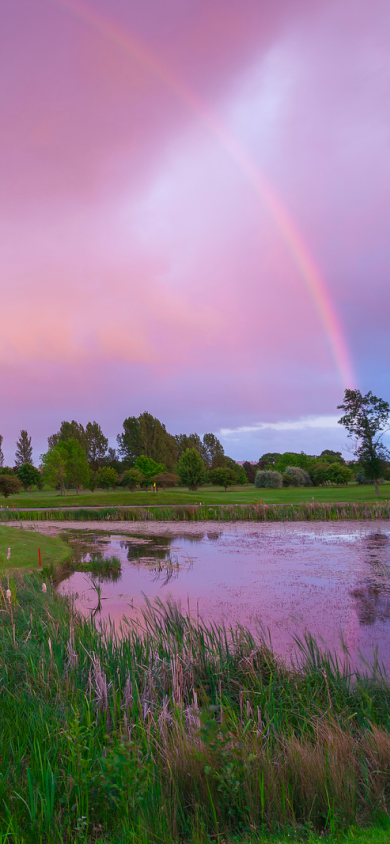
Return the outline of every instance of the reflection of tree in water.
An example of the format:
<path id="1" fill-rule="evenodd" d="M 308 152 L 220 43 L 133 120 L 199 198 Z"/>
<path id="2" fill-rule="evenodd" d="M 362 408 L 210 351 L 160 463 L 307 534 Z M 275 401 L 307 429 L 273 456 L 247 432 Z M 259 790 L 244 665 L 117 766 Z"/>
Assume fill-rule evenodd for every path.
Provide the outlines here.
<path id="1" fill-rule="evenodd" d="M 173 537 L 156 537 L 150 540 L 137 543 L 133 541 L 126 540 L 120 541 L 120 547 L 127 551 L 127 559 L 131 562 L 135 562 L 140 559 L 146 557 L 153 557 L 157 560 L 166 560 L 170 553 L 170 547 L 173 542 Z"/>
<path id="2" fill-rule="evenodd" d="M 365 560 L 370 571 L 370 575 L 364 583 L 354 589 L 351 593 L 355 600 L 355 604 L 359 622 L 363 625 L 371 625 L 378 621 L 384 622 L 390 619 L 390 545 L 389 536 L 384 533 L 372 533 L 364 537 Z"/>
<path id="3" fill-rule="evenodd" d="M 172 543 L 181 537 L 164 537 L 154 537 L 150 540 L 137 543 L 125 540 L 120 543 L 120 547 L 127 550 L 127 559 L 134 564 L 139 564 L 148 569 L 153 576 L 154 581 L 161 580 L 161 585 L 165 586 L 172 580 L 178 578 L 180 570 L 192 568 L 193 560 L 189 557 L 180 560 L 177 555 L 172 555 L 171 550 Z"/>

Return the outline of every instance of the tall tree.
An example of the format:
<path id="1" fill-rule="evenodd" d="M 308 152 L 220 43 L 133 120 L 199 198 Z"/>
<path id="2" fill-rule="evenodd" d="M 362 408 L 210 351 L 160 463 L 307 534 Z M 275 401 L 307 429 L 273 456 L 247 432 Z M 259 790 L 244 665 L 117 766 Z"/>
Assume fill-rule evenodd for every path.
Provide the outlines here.
<path id="1" fill-rule="evenodd" d="M 70 438 L 66 443 L 60 443 L 58 447 L 63 448 L 66 458 L 66 481 L 71 487 L 75 487 L 78 494 L 81 487 L 88 485 L 90 474 L 89 464 L 84 450 L 80 442 L 74 438 Z"/>
<path id="2" fill-rule="evenodd" d="M 383 434 L 390 430 L 390 408 L 389 403 L 373 395 L 370 390 L 364 397 L 359 390 L 345 389 L 344 401 L 338 408 L 345 412 L 338 422 L 348 430 L 348 436 L 355 439 L 353 452 L 363 467 L 366 477 L 374 483 L 377 496 L 379 494 L 378 479 L 382 476 L 384 463 L 390 456 L 389 452 L 382 442 Z"/>
<path id="3" fill-rule="evenodd" d="M 187 485 L 192 490 L 196 490 L 199 485 L 205 480 L 205 464 L 196 448 L 187 449 L 181 456 L 178 465 L 178 474 L 183 484 Z"/>
<path id="4" fill-rule="evenodd" d="M 0 468 L 2 468 L 4 464 L 4 455 L 2 449 L 3 437 L 4 436 L 0 435 Z"/>
<path id="5" fill-rule="evenodd" d="M 85 432 L 88 448 L 87 457 L 92 476 L 95 478 L 98 471 L 104 464 L 108 446 L 108 440 L 104 435 L 100 426 L 96 421 L 92 422 L 88 422 L 86 426 Z"/>
<path id="6" fill-rule="evenodd" d="M 213 433 L 204 434 L 203 439 L 201 455 L 207 468 L 210 469 L 225 467 L 226 463 L 224 456 L 224 450 L 221 443 Z"/>
<path id="7" fill-rule="evenodd" d="M 24 464 L 28 463 L 33 465 L 33 459 L 32 438 L 28 434 L 27 430 L 21 430 L 19 438 L 16 443 L 15 466 L 18 468 Z"/>
<path id="8" fill-rule="evenodd" d="M 145 412 L 138 417 L 129 417 L 123 421 L 123 433 L 117 436 L 118 448 L 124 462 L 128 467 L 133 467 L 137 458 L 143 455 L 164 464 L 169 471 L 175 466 L 177 455 L 177 445 L 174 437 L 167 432 L 164 424 L 147 412 Z"/>
<path id="9" fill-rule="evenodd" d="M 59 486 L 61 494 L 65 494 L 67 459 L 67 455 L 63 443 L 60 443 L 50 449 L 45 454 L 41 455 L 42 471 L 43 478 L 47 482 L 49 486 Z"/>
<path id="10" fill-rule="evenodd" d="M 72 438 L 78 440 L 87 454 L 88 450 L 88 443 L 85 430 L 82 424 L 72 420 L 71 422 L 63 421 L 58 432 L 48 437 L 48 441 L 49 449 L 53 448 L 60 442 L 66 442 Z"/>

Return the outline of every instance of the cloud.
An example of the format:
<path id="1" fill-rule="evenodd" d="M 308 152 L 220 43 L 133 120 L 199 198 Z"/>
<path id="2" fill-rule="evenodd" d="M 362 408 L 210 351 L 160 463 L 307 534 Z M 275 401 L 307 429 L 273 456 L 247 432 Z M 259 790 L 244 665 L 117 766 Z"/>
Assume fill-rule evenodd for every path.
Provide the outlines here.
<path id="1" fill-rule="evenodd" d="M 221 428 L 220 434 L 225 437 L 234 434 L 247 433 L 268 430 L 279 431 L 303 431 L 309 429 L 333 429 L 337 428 L 339 416 L 319 416 L 319 417 L 273 422 L 265 422 L 252 426 L 241 426 L 235 429 L 227 429 Z"/>

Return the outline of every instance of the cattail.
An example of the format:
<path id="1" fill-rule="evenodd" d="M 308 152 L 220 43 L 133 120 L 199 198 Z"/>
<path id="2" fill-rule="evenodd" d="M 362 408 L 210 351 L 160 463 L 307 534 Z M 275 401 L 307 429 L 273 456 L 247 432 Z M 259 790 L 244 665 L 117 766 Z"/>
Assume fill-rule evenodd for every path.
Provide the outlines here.
<path id="1" fill-rule="evenodd" d="M 11 604 L 11 589 L 8 588 L 6 591 L 6 597 L 9 603 Z"/>
<path id="2" fill-rule="evenodd" d="M 42 586 L 42 591 L 45 595 L 47 592 L 47 587 L 45 583 L 43 583 Z"/>

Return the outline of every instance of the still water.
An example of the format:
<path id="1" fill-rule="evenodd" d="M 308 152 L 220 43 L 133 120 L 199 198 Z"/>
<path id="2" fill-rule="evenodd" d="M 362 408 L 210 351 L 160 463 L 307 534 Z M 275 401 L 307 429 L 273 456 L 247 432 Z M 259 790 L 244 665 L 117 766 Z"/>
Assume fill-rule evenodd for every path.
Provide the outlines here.
<path id="1" fill-rule="evenodd" d="M 118 626 L 122 617 L 137 617 L 146 598 L 175 601 L 184 612 L 189 608 L 195 618 L 197 612 L 206 620 L 225 623 L 228 627 L 240 623 L 255 631 L 259 626 L 269 631 L 275 651 L 287 656 L 294 647 L 294 637 L 309 632 L 331 649 L 341 652 L 340 641 L 344 641 L 355 663 L 362 657 L 371 663 L 376 647 L 381 662 L 390 670 L 390 522 L 370 521 L 366 522 L 236 524 L 204 523 L 187 524 L 155 523 L 110 524 L 110 532 L 101 532 L 101 522 L 81 528 L 69 522 L 67 536 L 77 558 L 86 560 L 97 552 L 121 559 L 121 575 L 114 581 L 101 580 L 95 575 L 75 572 L 60 584 L 59 592 L 73 594 L 77 608 L 88 616 L 96 610 L 96 582 L 101 586 L 101 604 L 95 620 L 111 618 Z M 57 532 L 62 529 L 51 524 L 47 532 Z"/>

